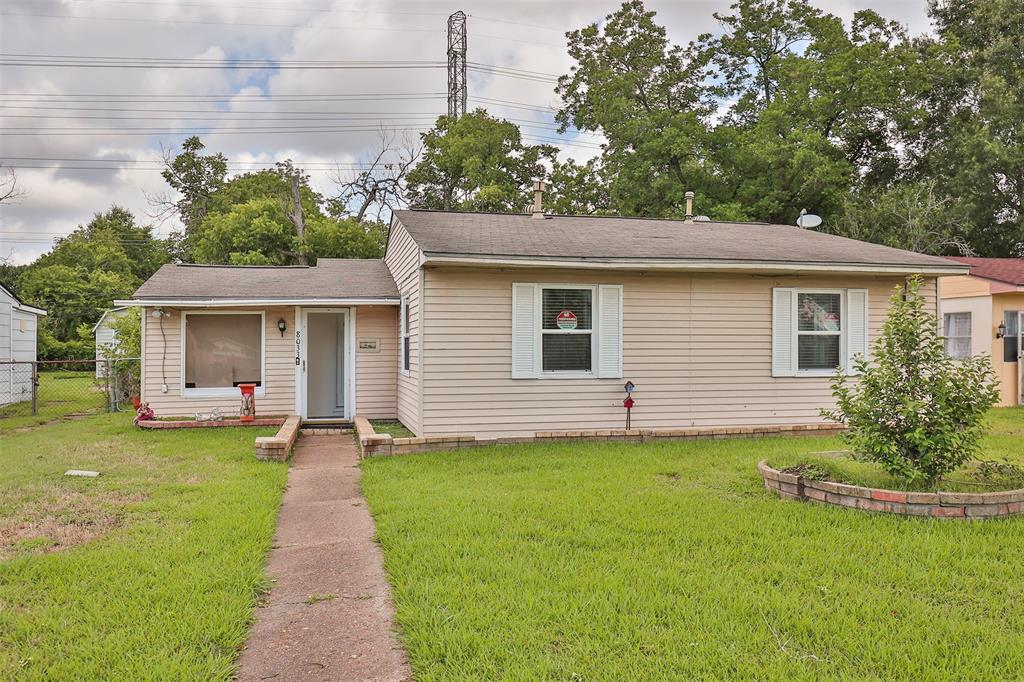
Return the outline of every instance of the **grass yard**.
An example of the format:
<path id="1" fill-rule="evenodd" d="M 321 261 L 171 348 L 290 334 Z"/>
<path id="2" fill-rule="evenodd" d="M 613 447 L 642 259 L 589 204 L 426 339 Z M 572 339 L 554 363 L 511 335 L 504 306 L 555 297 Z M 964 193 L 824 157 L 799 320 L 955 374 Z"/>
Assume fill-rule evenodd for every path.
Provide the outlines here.
<path id="1" fill-rule="evenodd" d="M 1024 519 L 960 522 L 874 515 L 845 509 L 779 500 L 764 490 L 754 465 L 764 456 L 771 461 L 842 447 L 835 437 L 628 444 L 547 444 L 499 447 L 366 460 L 363 480 L 394 591 L 401 634 L 418 680 L 522 680 L 861 679 L 965 680 L 1018 679 L 1024 667 Z M 1009 409 L 994 413 L 999 432 L 986 443 L 990 453 L 1024 461 L 1024 411 Z"/>
<path id="2" fill-rule="evenodd" d="M 376 433 L 381 434 L 387 434 L 392 436 L 392 438 L 410 438 L 416 435 L 398 420 L 371 420 L 371 425 Z"/>
<path id="3" fill-rule="evenodd" d="M 31 415 L 31 401 L 25 401 L 0 407 L 0 433 L 13 430 L 42 424 L 69 416 L 102 412 L 106 409 L 106 399 L 102 383 L 98 384 L 93 371 L 43 371 L 39 373 L 38 406 L 38 414 Z"/>
<path id="4" fill-rule="evenodd" d="M 132 428 L 129 413 L 65 421 L 0 436 L 0 679 L 39 680 L 125 679 L 229 679 L 250 618 L 264 587 L 264 561 L 270 546 L 286 474 L 286 465 L 254 461 L 252 439 L 275 430 L 237 428 L 147 432 Z M 63 472 L 72 468 L 102 471 L 95 479 L 64 477 Z"/>

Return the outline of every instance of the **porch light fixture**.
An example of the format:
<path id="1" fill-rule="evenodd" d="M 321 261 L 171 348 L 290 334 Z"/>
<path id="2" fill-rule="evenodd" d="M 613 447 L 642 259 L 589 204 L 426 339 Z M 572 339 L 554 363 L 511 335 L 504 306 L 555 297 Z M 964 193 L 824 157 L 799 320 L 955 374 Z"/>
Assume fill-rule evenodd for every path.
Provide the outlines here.
<path id="1" fill-rule="evenodd" d="M 1005 337 L 1006 333 L 1006 326 L 1005 322 L 1000 322 L 997 328 L 996 335 L 996 339 L 1001 339 Z"/>
<path id="2" fill-rule="evenodd" d="M 279 329 L 282 339 L 284 335 L 286 330 L 286 321 L 282 318 L 277 321 L 277 328 Z"/>

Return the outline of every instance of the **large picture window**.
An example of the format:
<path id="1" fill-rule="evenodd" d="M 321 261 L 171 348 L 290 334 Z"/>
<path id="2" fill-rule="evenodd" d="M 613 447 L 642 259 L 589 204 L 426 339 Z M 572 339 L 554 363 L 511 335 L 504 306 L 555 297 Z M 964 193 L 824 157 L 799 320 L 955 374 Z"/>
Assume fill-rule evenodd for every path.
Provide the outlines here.
<path id="1" fill-rule="evenodd" d="M 552 288 L 544 287 L 542 291 L 542 322 L 541 326 L 542 368 L 543 372 L 592 372 L 593 359 L 593 288 Z"/>
<path id="2" fill-rule="evenodd" d="M 797 299 L 798 339 L 797 368 L 801 371 L 834 370 L 841 365 L 842 342 L 842 294 L 827 292 L 799 292 Z"/>
<path id="3" fill-rule="evenodd" d="M 231 314 L 209 314 L 185 313 L 184 318 L 184 387 L 186 391 L 209 392 L 232 389 L 243 383 L 250 383 L 263 386 L 263 315 L 259 313 Z"/>

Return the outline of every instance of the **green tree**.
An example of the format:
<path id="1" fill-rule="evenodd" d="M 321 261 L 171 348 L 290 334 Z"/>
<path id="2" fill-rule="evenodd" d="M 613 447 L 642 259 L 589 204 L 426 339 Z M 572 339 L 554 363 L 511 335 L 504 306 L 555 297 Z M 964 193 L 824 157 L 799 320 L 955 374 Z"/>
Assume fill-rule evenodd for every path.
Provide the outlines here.
<path id="1" fill-rule="evenodd" d="M 214 196 L 223 186 L 227 172 L 227 161 L 223 154 L 201 154 L 205 147 L 198 136 L 191 136 L 182 144 L 181 151 L 177 155 L 165 154 L 162 177 L 178 195 L 175 200 L 162 195 L 151 198 L 151 203 L 156 207 L 158 216 L 164 219 L 176 214 L 184 227 L 184 234 L 175 234 L 173 240 L 175 255 L 182 260 L 189 260 L 196 232 L 207 216 Z"/>
<path id="2" fill-rule="evenodd" d="M 1024 238 L 1024 80 L 1024 4 L 1016 0 L 931 0 L 929 7 L 937 35 L 919 40 L 922 65 L 927 68 L 923 98 L 926 113 L 905 126 L 906 146 L 914 162 L 913 171 L 917 177 L 937 179 L 941 193 L 962 201 L 968 211 L 971 245 L 980 255 L 1009 256 L 1020 252 Z"/>
<path id="3" fill-rule="evenodd" d="M 859 379 L 853 384 L 842 371 L 838 373 L 832 385 L 838 409 L 822 411 L 824 417 L 849 426 L 843 437 L 856 452 L 881 465 L 886 471 L 909 481 L 933 485 L 943 476 L 970 460 L 980 448 L 985 413 L 998 402 L 998 388 L 988 356 L 980 355 L 956 362 L 946 354 L 943 338 L 937 334 L 938 323 L 920 290 L 922 283 L 918 276 L 909 280 L 905 291 L 898 286 L 890 299 L 889 313 L 880 336 L 874 344 L 871 360 L 858 356 L 853 363 Z"/>
<path id="4" fill-rule="evenodd" d="M 96 214 L 90 222 L 55 242 L 53 249 L 18 272 L 17 290 L 20 297 L 28 303 L 46 309 L 48 314 L 40 320 L 40 356 L 47 358 L 47 348 L 63 358 L 67 353 L 89 350 L 79 345 L 84 342 L 91 346 L 91 331 L 84 340 L 77 332 L 82 327 L 91 328 L 103 311 L 111 307 L 113 299 L 130 297 L 136 288 L 168 259 L 166 243 L 153 236 L 151 227 L 136 225 L 134 216 L 127 210 L 113 205 L 107 212 Z M 80 346 L 61 348 L 60 343 L 72 343 Z"/>
<path id="5" fill-rule="evenodd" d="M 516 124 L 490 117 L 485 111 L 479 109 L 456 119 L 445 116 L 438 118 L 435 128 L 422 136 L 424 146 L 422 160 L 408 173 L 408 198 L 411 205 L 420 208 L 506 212 L 521 212 L 531 201 L 533 180 L 547 176 L 544 160 L 554 158 L 555 150 L 550 146 L 524 144 Z"/>
<path id="6" fill-rule="evenodd" d="M 285 265 L 294 262 L 298 239 L 286 214 L 284 203 L 278 199 L 265 197 L 252 199 L 232 206 L 228 211 L 211 213 L 204 222 L 193 253 L 196 262 L 215 264 L 248 264 Z"/>

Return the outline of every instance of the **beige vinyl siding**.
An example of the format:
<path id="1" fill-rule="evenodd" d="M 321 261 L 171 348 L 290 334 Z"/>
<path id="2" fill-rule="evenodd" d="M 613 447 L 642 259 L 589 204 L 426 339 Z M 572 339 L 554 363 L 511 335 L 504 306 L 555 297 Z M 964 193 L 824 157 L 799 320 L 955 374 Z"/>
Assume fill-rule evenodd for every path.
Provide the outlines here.
<path id="1" fill-rule="evenodd" d="M 397 419 L 397 381 L 399 362 L 398 323 L 398 306 L 365 306 L 356 309 L 356 408 L 358 415 L 376 419 Z M 359 342 L 364 340 L 377 340 L 379 349 L 375 351 L 359 350 Z"/>
<path id="2" fill-rule="evenodd" d="M 397 417 L 414 433 L 421 434 L 420 368 L 421 320 L 420 272 L 421 252 L 399 221 L 394 222 L 390 236 L 385 261 L 396 282 L 400 294 L 408 299 L 409 306 L 410 360 L 409 372 L 401 372 L 401 340 L 397 339 L 396 358 L 398 371 L 397 388 Z M 394 328 L 398 329 L 398 319 Z"/>
<path id="3" fill-rule="evenodd" d="M 667 274 L 463 269 L 425 269 L 426 320 L 424 337 L 423 434 L 468 433 L 490 437 L 524 435 L 545 430 L 623 428 L 623 383 L 629 379 L 637 385 L 632 423 L 637 429 L 820 422 L 819 408 L 833 405 L 828 377 L 771 377 L 772 287 L 825 288 L 860 288 L 869 290 L 869 337 L 873 342 L 884 320 L 889 295 L 904 280 L 898 277 L 729 275 L 725 274 Z M 511 283 L 623 284 L 623 379 L 511 379 Z M 935 300 L 934 279 L 926 292 L 931 302 Z"/>
<path id="4" fill-rule="evenodd" d="M 145 323 L 144 345 L 145 367 L 142 399 L 150 404 L 158 417 L 173 416 L 194 416 L 195 412 L 219 408 L 227 415 L 237 415 L 241 397 L 181 397 L 181 333 L 182 309 L 165 308 L 172 316 L 165 318 L 153 318 L 151 308 L 143 308 L 143 319 Z M 265 312 L 265 363 L 263 385 L 266 395 L 255 398 L 257 415 L 289 415 L 295 413 L 295 380 L 294 347 L 295 307 L 232 309 L 223 312 Z M 282 338 L 277 326 L 278 320 L 284 318 L 288 329 Z M 160 389 L 164 382 L 169 390 L 164 394 Z"/>

